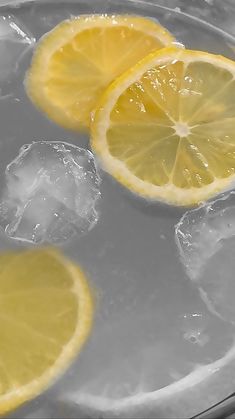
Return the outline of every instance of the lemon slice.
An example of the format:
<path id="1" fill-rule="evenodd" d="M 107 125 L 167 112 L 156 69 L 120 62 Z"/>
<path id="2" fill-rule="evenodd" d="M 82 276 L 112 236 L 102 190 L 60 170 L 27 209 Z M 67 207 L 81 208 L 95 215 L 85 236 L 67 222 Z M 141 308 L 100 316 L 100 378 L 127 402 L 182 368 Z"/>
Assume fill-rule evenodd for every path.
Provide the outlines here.
<path id="1" fill-rule="evenodd" d="M 0 257 L 0 333 L 1 337 L 0 354 L 0 414 L 6 413 L 27 400 L 35 396 L 47 387 L 57 376 L 61 374 L 78 353 L 88 336 L 92 321 L 92 299 L 86 280 L 80 268 L 63 258 L 58 252 L 48 249 L 32 250 L 21 253 L 8 253 Z"/>
<path id="2" fill-rule="evenodd" d="M 104 168 L 126 187 L 144 197 L 177 205 L 192 205 L 205 200 L 232 186 L 235 179 L 235 63 L 223 57 L 201 52 L 177 49 L 170 47 L 149 55 L 113 83 L 104 94 L 99 103 L 92 128 L 92 146 Z"/>
<path id="3" fill-rule="evenodd" d="M 76 396 L 76 404 L 85 413 L 88 409 L 93 413 L 93 417 L 98 411 L 100 417 L 114 417 L 114 411 L 117 417 L 142 418 L 148 417 L 166 419 L 201 417 L 216 418 L 219 412 L 226 412 L 226 403 L 222 404 L 222 401 L 228 401 L 227 408 L 229 404 L 228 398 L 232 397 L 231 390 L 234 384 L 235 362 L 235 343 L 226 353 L 223 357 L 213 362 L 203 365 L 198 365 L 191 373 L 167 386 L 161 388 L 155 391 L 138 391 L 129 397 L 123 398 L 109 398 L 104 395 L 98 396 L 81 391 Z M 74 399 L 73 395 L 68 395 L 66 402 L 74 403 Z M 202 415 L 207 412 L 211 415 Z M 217 406 L 221 403 L 221 407 Z M 232 405 L 232 401 L 231 402 L 230 409 Z"/>
<path id="4" fill-rule="evenodd" d="M 150 52 L 165 46 L 174 40 L 167 30 L 150 19 L 128 15 L 113 16 L 103 15 L 86 15 L 64 21 L 57 26 L 40 40 L 33 58 L 31 67 L 26 78 L 26 89 L 29 96 L 36 106 L 46 113 L 52 120 L 65 127 L 74 130 L 90 126 L 90 114 L 96 104 L 97 99 L 110 82 L 128 68 L 137 62 Z"/>

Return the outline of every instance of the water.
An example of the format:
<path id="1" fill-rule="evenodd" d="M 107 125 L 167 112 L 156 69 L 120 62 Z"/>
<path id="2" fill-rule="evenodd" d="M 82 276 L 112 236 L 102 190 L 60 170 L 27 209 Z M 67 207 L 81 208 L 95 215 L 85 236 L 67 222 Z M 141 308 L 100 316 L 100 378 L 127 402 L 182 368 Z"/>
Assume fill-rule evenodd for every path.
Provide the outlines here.
<path id="1" fill-rule="evenodd" d="M 98 219 L 97 202 L 100 195 L 99 188 L 100 179 L 98 174 L 92 153 L 86 150 L 66 143 L 39 141 L 22 147 L 18 156 L 6 167 L 6 185 L 3 191 L 0 203 L 0 223 L 8 237 L 31 243 L 58 243 L 68 240 L 74 235 L 84 234 L 93 228 Z"/>
<path id="2" fill-rule="evenodd" d="M 191 403 L 182 394 L 176 410 L 170 412 L 157 406 L 155 391 L 181 379 L 200 365 L 211 363 L 223 356 L 233 344 L 235 332 L 233 323 L 212 311 L 201 297 L 197 284 L 190 280 L 180 259 L 174 236 L 175 227 L 185 211 L 144 201 L 126 191 L 107 174 L 100 171 L 102 182 L 100 186 L 101 194 L 99 209 L 99 221 L 92 230 L 81 236 L 75 234 L 72 239 L 61 245 L 64 253 L 83 266 L 96 296 L 96 316 L 92 334 L 82 354 L 57 383 L 41 396 L 9 416 L 15 418 L 96 417 L 118 415 L 119 409 L 123 406 L 121 417 L 176 417 L 191 416 L 227 395 L 232 388 L 230 380 L 217 392 L 212 391 L 210 385 L 205 389 L 206 397 L 195 394 Z M 38 39 L 62 19 L 82 13 L 135 13 L 157 19 L 171 31 L 187 47 L 206 50 L 234 58 L 235 40 L 220 31 L 180 13 L 141 2 L 111 0 L 79 1 L 25 3 L 16 8 L 3 7 L 0 12 L 4 16 L 9 15 L 25 33 L 30 34 L 29 39 Z M 87 135 L 69 132 L 52 123 L 31 104 L 24 91 L 23 80 L 31 58 L 31 43 L 16 63 L 18 70 L 3 83 L 4 98 L 0 101 L 0 189 L 4 191 L 6 167 L 18 156 L 20 147 L 42 138 L 47 141 L 50 148 L 52 141 L 68 142 L 78 147 L 89 149 L 89 139 Z M 2 231 L 0 237 L 0 249 L 19 249 L 30 244 L 11 239 Z M 21 193 L 25 191 L 26 174 L 30 168 L 27 161 L 20 176 Z M 49 211 L 48 219 L 41 218 L 48 228 L 54 215 Z M 32 239 L 32 218 L 26 239 Z M 142 401 L 144 397 L 149 397 L 148 407 Z M 231 363 L 230 370 L 235 372 L 235 365 Z M 29 148 L 26 152 L 34 149 L 35 145 Z M 43 181 L 39 175 L 39 185 Z M 172 397 L 167 403 L 172 404 Z M 8 69 L 11 75 L 11 65 Z"/>
<path id="3" fill-rule="evenodd" d="M 209 309 L 220 317 L 235 324 L 235 310 L 234 306 L 235 284 L 234 278 L 235 254 L 234 250 L 235 238 L 235 192 L 230 192 L 216 200 L 203 205 L 199 208 L 186 213 L 176 227 L 176 239 L 180 251 L 181 259 L 185 267 L 189 277 L 198 287 Z"/>

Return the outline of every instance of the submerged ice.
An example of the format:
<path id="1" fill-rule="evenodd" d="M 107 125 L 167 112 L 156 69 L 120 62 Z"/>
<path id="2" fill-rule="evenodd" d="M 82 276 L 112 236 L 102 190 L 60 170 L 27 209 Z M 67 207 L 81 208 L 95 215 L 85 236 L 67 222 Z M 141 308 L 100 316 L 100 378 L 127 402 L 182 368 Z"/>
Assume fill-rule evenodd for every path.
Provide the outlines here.
<path id="1" fill-rule="evenodd" d="M 176 242 L 179 249 L 182 262 L 190 279 L 198 286 L 202 297 L 211 311 L 219 316 L 223 319 L 235 323 L 235 279 L 234 275 L 235 265 L 235 193 L 233 190 L 214 201 L 187 212 L 176 226 Z"/>
<path id="2" fill-rule="evenodd" d="M 35 39 L 25 26 L 11 15 L 0 15 L 0 58 L 1 56 L 0 65 L 0 96 L 5 94 L 4 89 L 6 89 L 5 84 L 11 80 L 13 76 L 17 71 L 20 59 L 25 52 L 34 45 Z"/>
<path id="3" fill-rule="evenodd" d="M 100 194 L 99 189 L 100 179 L 97 172 L 93 156 L 89 151 L 67 143 L 39 141 L 22 147 L 18 156 L 6 168 L 6 184 L 0 201 L 0 224 L 8 236 L 15 239 L 35 243 L 45 242 L 54 243 L 66 241 L 75 234 L 85 234 L 96 224 L 98 217 L 97 204 Z"/>

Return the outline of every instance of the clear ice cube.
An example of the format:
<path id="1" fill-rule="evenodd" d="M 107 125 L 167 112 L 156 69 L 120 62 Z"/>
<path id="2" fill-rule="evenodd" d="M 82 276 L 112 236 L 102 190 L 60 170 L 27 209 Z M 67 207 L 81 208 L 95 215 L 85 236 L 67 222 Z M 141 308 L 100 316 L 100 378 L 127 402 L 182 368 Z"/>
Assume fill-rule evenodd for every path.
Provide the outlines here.
<path id="1" fill-rule="evenodd" d="M 17 20 L 11 15 L 0 15 L 0 58 L 1 56 L 0 65 L 0 97 L 3 93 L 5 83 L 10 81 L 16 73 L 18 68 L 19 62 L 22 56 L 27 50 L 33 46 L 35 42 L 35 38 L 33 36 L 23 24 Z"/>
<path id="2" fill-rule="evenodd" d="M 186 270 L 188 276 L 199 289 L 202 297 L 211 311 L 223 319 L 235 323 L 235 279 L 234 275 L 235 265 L 235 191 L 231 191 L 214 201 L 205 204 L 198 208 L 186 212 L 177 225 L 175 230 L 176 238 L 176 242 L 179 249 L 181 260 Z"/>
<path id="3" fill-rule="evenodd" d="M 0 208 L 0 224 L 8 236 L 18 240 L 35 243 L 47 242 L 52 243 L 58 243 L 67 240 L 75 234 L 85 234 L 95 225 L 98 219 L 97 202 L 100 195 L 99 187 L 100 180 L 92 153 L 86 150 L 73 145 L 61 142 L 53 142 L 39 141 L 22 147 L 18 156 L 6 167 L 6 185 L 1 197 Z"/>

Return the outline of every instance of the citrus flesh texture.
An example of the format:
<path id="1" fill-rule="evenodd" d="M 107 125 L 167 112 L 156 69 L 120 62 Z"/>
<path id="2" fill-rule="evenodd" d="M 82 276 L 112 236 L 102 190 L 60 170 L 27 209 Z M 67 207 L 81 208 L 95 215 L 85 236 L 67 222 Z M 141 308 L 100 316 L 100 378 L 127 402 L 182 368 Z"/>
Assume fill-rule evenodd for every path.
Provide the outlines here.
<path id="1" fill-rule="evenodd" d="M 235 63 L 223 57 L 204 52 L 179 49 L 169 47 L 151 54 L 116 80 L 106 91 L 99 102 L 92 126 L 92 146 L 105 169 L 130 190 L 144 197 L 176 205 L 194 205 L 207 199 L 226 189 L 230 188 L 235 178 L 235 105 L 234 101 L 235 89 Z"/>
<path id="2" fill-rule="evenodd" d="M 105 88 L 118 76 L 145 56 L 152 51 L 163 47 L 173 42 L 174 38 L 161 26 L 150 19 L 128 15 L 86 15 L 64 21 L 43 37 L 39 42 L 34 55 L 31 66 L 26 77 L 25 83 L 27 92 L 34 104 L 44 112 L 54 121 L 67 128 L 77 130 L 89 127 L 90 123 L 90 115 L 96 104 L 98 98 Z"/>
<path id="3" fill-rule="evenodd" d="M 34 397 L 46 388 L 57 377 L 61 374 L 80 351 L 89 334 L 92 322 L 92 299 L 87 282 L 80 268 L 64 258 L 60 253 L 51 249 L 41 249 L 22 252 L 1 254 L 0 259 L 0 331 L 1 335 L 0 356 L 0 415 L 17 407 L 24 402 Z"/>

